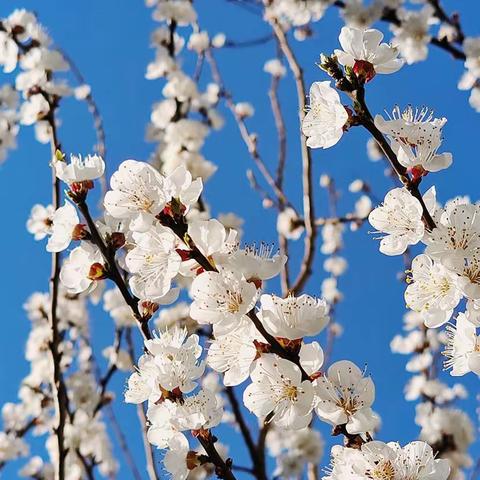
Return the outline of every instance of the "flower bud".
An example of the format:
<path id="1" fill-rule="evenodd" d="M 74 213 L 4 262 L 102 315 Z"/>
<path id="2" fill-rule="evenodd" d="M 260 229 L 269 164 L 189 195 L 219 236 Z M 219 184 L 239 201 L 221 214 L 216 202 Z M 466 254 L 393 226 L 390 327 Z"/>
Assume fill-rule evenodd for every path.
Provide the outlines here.
<path id="1" fill-rule="evenodd" d="M 366 83 L 372 80 L 376 73 L 373 64 L 367 61 L 363 60 L 356 60 L 353 67 L 353 71 L 357 77 L 362 83 Z"/>
<path id="2" fill-rule="evenodd" d="M 115 250 L 117 250 L 121 248 L 125 245 L 125 236 L 123 233 L 119 232 L 113 232 L 110 237 L 109 241 L 109 245 Z"/>
<path id="3" fill-rule="evenodd" d="M 157 303 L 149 301 L 142 301 L 140 305 L 142 313 L 142 317 L 145 321 L 146 320 L 150 319 L 157 310 L 158 310 L 159 306 Z"/>
<path id="4" fill-rule="evenodd" d="M 89 231 L 86 228 L 85 224 L 77 224 L 74 228 L 72 232 L 72 240 L 83 240 L 87 239 L 90 235 Z"/>
<path id="5" fill-rule="evenodd" d="M 96 262 L 90 266 L 88 277 L 91 280 L 99 280 L 106 279 L 108 276 L 107 270 L 106 270 L 105 266 L 100 263 Z"/>

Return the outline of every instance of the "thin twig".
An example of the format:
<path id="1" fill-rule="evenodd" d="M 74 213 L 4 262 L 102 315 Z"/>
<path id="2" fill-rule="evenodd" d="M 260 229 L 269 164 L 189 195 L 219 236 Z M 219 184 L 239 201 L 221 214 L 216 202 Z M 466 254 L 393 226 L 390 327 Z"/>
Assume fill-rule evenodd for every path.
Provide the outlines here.
<path id="1" fill-rule="evenodd" d="M 306 139 L 302 132 L 300 135 L 302 166 L 303 202 L 303 212 L 305 223 L 304 253 L 299 272 L 291 290 L 294 293 L 301 291 L 311 275 L 315 252 L 317 232 L 315 221 L 313 190 L 311 153 L 306 144 Z M 306 93 L 304 81 L 303 71 L 289 43 L 285 33 L 277 19 L 272 18 L 270 22 L 281 49 L 286 58 L 294 77 L 297 92 L 299 124 L 300 128 L 305 116 L 306 102 Z M 264 1 L 268 4 L 268 0 Z"/>
<path id="2" fill-rule="evenodd" d="M 93 118 L 93 124 L 96 135 L 96 140 L 95 151 L 102 157 L 105 162 L 105 175 L 100 178 L 103 195 L 106 191 L 107 187 L 105 179 L 108 177 L 107 172 L 107 160 L 106 137 L 103 119 L 91 90 L 84 99 Z M 69 65 L 72 73 L 77 81 L 79 86 L 83 85 L 87 85 L 85 78 L 76 64 L 73 60 L 64 50 L 59 47 L 56 48 L 61 54 Z"/>
<path id="3" fill-rule="evenodd" d="M 60 350 L 61 338 L 59 327 L 59 321 L 57 317 L 57 310 L 59 291 L 60 257 L 60 253 L 56 252 L 52 253 L 50 285 L 50 302 L 49 321 L 51 332 L 51 338 L 49 344 L 53 365 L 52 395 L 54 399 L 57 421 L 55 428 L 55 434 L 57 439 L 58 457 L 58 461 L 55 467 L 55 478 L 58 480 L 64 480 L 65 476 L 65 463 L 67 452 L 65 445 L 65 440 L 64 433 L 68 409 L 68 399 L 61 366 L 62 355 Z M 60 207 L 60 182 L 56 175 L 53 163 L 57 150 L 61 150 L 57 135 L 55 116 L 55 106 L 49 100 L 50 106 L 50 111 L 46 119 L 49 124 L 50 132 L 52 187 L 52 205 L 55 210 Z"/>
<path id="4" fill-rule="evenodd" d="M 98 402 L 93 411 L 93 416 L 101 409 L 104 402 L 104 398 L 107 387 L 113 375 L 117 370 L 117 366 L 115 362 L 110 362 L 107 371 L 98 381 L 100 389 Z M 115 328 L 115 336 L 113 346 L 114 351 L 116 356 L 119 353 L 121 345 L 121 341 L 124 329 L 125 328 Z"/>
<path id="5" fill-rule="evenodd" d="M 281 76 L 272 76 L 270 88 L 268 93 L 272 112 L 276 126 L 278 141 L 278 161 L 275 182 L 278 188 L 283 191 L 283 181 L 286 162 L 287 144 L 287 139 L 285 123 L 278 94 L 279 85 Z M 290 289 L 289 270 L 288 260 L 284 264 L 280 272 L 281 288 L 283 297 L 287 295 Z M 288 240 L 283 234 L 279 232 L 278 237 L 280 253 L 288 258 Z M 280 48 L 276 58 L 281 61 L 282 56 Z M 284 207 L 283 203 L 280 199 L 280 212 Z"/>
<path id="6" fill-rule="evenodd" d="M 250 430 L 244 419 L 240 405 L 235 395 L 234 388 L 228 385 L 225 389 L 226 395 L 230 402 L 235 419 L 240 429 L 240 431 L 245 441 L 252 463 L 252 467 L 250 470 L 258 480 L 266 480 L 266 473 L 261 464 L 259 453 L 251 435 Z"/>
<path id="7" fill-rule="evenodd" d="M 153 447 L 148 440 L 147 433 L 147 419 L 143 405 L 144 404 L 137 404 L 137 410 L 144 448 L 146 464 L 146 469 L 149 479 L 150 480 L 157 480 L 160 479 L 156 470 L 154 452 Z M 136 359 L 135 351 L 130 327 L 126 331 L 126 340 L 128 353 L 133 364 L 135 363 Z"/>
<path id="8" fill-rule="evenodd" d="M 407 168 L 402 165 L 399 161 L 385 137 L 375 125 L 373 118 L 366 104 L 364 87 L 362 85 L 357 89 L 355 97 L 358 105 L 357 109 L 360 119 L 360 123 L 369 131 L 380 147 L 389 161 L 393 169 L 400 181 L 411 194 L 414 197 L 418 200 L 422 208 L 423 213 L 422 217 L 427 229 L 431 230 L 435 228 L 436 224 L 426 206 L 418 187 L 419 183 L 412 180 L 409 175 Z"/>
<path id="9" fill-rule="evenodd" d="M 114 431 L 118 441 L 120 448 L 124 454 L 127 463 L 130 469 L 135 480 L 141 480 L 142 477 L 127 443 L 127 438 L 122 430 L 111 405 L 107 405 L 106 412 Z"/>
<path id="10" fill-rule="evenodd" d="M 206 50 L 206 58 L 211 67 L 212 75 L 215 81 L 220 87 L 221 93 L 236 122 L 243 140 L 248 150 L 251 157 L 264 178 L 275 194 L 284 204 L 294 209 L 293 205 L 289 201 L 284 193 L 277 185 L 274 178 L 269 171 L 259 153 L 255 137 L 249 132 L 244 119 L 236 112 L 234 100 L 230 92 L 226 89 L 216 62 L 211 50 Z"/>
<path id="11" fill-rule="evenodd" d="M 76 204 L 87 223 L 91 237 L 92 242 L 98 247 L 107 265 L 106 266 L 110 279 L 115 283 L 127 304 L 131 309 L 140 331 L 145 339 L 152 339 L 152 334 L 148 326 L 148 322 L 141 315 L 138 308 L 138 299 L 131 294 L 122 275 L 119 270 L 115 257 L 115 251 L 108 247 L 101 236 L 91 216 L 88 206 L 85 201 L 81 201 Z"/>
<path id="12" fill-rule="evenodd" d="M 265 44 L 269 42 L 275 37 L 270 33 L 260 37 L 252 39 L 240 41 L 226 40 L 223 47 L 230 48 L 242 48 L 256 46 Z"/>

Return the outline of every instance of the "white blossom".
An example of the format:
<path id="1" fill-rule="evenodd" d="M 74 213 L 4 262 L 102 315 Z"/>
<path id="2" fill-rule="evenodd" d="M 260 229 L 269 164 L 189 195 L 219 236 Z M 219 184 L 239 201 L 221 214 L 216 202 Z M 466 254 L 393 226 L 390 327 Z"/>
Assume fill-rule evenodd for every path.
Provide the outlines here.
<path id="1" fill-rule="evenodd" d="M 240 325 L 243 316 L 253 308 L 257 300 L 258 294 L 255 284 L 246 282 L 239 274 L 227 271 L 220 272 L 205 272 L 196 277 L 191 288 L 191 293 L 193 300 L 190 311 L 190 316 L 201 324 L 213 324 L 219 334 L 231 332 Z"/>
<path id="2" fill-rule="evenodd" d="M 425 228 L 422 220 L 423 210 L 419 201 L 414 197 L 404 188 L 396 188 L 389 191 L 386 195 L 383 204 L 375 209 L 370 213 L 368 218 L 371 225 L 380 233 L 385 233 L 380 242 L 380 251 L 387 255 L 398 255 L 404 253 L 408 246 L 418 243 L 423 237 L 425 232 Z"/>
<path id="3" fill-rule="evenodd" d="M 164 296 L 170 291 L 173 278 L 178 274 L 181 263 L 181 257 L 175 250 L 178 241 L 172 231 L 160 225 L 154 225 L 146 232 L 133 232 L 134 248 L 129 251 L 125 259 L 125 261 L 128 271 L 133 274 L 129 281 L 132 290 L 137 297 L 154 301 L 159 298 Z"/>
<path id="4" fill-rule="evenodd" d="M 453 376 L 461 376 L 471 371 L 480 376 L 480 343 L 476 331 L 476 327 L 467 319 L 463 313 L 459 313 L 457 317 L 455 325 L 447 325 L 448 342 L 444 354 L 447 358 L 445 365 L 446 368 L 451 368 L 450 374 Z"/>
<path id="5" fill-rule="evenodd" d="M 88 155 L 84 158 L 80 155 L 70 155 L 70 164 L 62 160 L 55 160 L 53 164 L 57 178 L 70 185 L 74 183 L 94 180 L 104 175 L 105 167 L 105 161 L 98 155 Z"/>
<path id="6" fill-rule="evenodd" d="M 312 148 L 328 148 L 334 145 L 339 141 L 343 134 L 345 125 L 348 119 L 348 114 L 345 108 L 341 103 L 338 93 L 330 86 L 330 82 L 327 81 L 323 82 L 314 82 L 310 88 L 309 99 L 309 109 L 302 123 L 302 130 L 307 139 L 307 145 Z"/>
<path id="7" fill-rule="evenodd" d="M 40 204 L 37 204 L 32 207 L 29 218 L 27 222 L 27 230 L 34 236 L 35 240 L 40 240 L 44 238 L 51 233 L 52 229 L 52 218 L 55 210 L 52 205 L 44 206 Z"/>
<path id="8" fill-rule="evenodd" d="M 375 394 L 374 385 L 370 377 L 364 378 L 363 373 L 356 365 L 348 361 L 339 361 L 330 366 L 326 375 L 319 377 L 315 382 L 316 413 L 321 419 L 333 425 L 344 425 L 348 433 L 352 434 L 372 431 L 375 427 L 378 420 L 371 408 Z"/>
<path id="9" fill-rule="evenodd" d="M 166 195 L 164 178 L 149 164 L 132 160 L 125 160 L 110 179 L 111 190 L 106 193 L 104 203 L 107 212 L 114 218 L 129 220 L 131 229 L 135 231 L 147 231 L 153 222 L 155 216 L 161 212 L 169 199 Z"/>
<path id="10" fill-rule="evenodd" d="M 375 115 L 375 125 L 379 130 L 390 138 L 392 147 L 397 156 L 400 163 L 407 168 L 420 167 L 427 171 L 434 172 L 447 168 L 452 162 L 452 155 L 448 153 L 437 154 L 442 142 L 442 128 L 447 123 L 447 118 L 434 118 L 431 110 L 425 107 L 420 109 L 409 106 L 402 111 L 397 105 L 393 110 L 387 121 L 380 115 Z"/>
<path id="11" fill-rule="evenodd" d="M 261 302 L 261 316 L 262 322 L 269 333 L 275 336 L 293 340 L 302 338 L 306 336 L 314 336 L 320 333 L 329 322 L 328 309 L 326 302 L 304 294 L 298 297 L 290 296 L 283 298 L 273 295 L 262 295 L 260 300 Z"/>
<path id="12" fill-rule="evenodd" d="M 443 266 L 435 262 L 427 255 L 421 254 L 414 258 L 412 262 L 410 282 L 405 292 L 405 300 L 409 308 L 421 314 L 426 326 L 431 328 L 435 328 L 447 322 L 450 318 L 454 309 L 458 304 L 462 296 L 458 286 L 457 278 Z"/>
<path id="13" fill-rule="evenodd" d="M 258 417 L 264 417 L 272 413 L 271 420 L 280 427 L 293 430 L 303 428 L 310 422 L 314 396 L 313 387 L 309 380 L 302 380 L 301 370 L 294 364 L 273 354 L 267 354 L 258 359 L 250 375 L 252 382 L 245 390 L 243 397 L 245 406 Z"/>
<path id="14" fill-rule="evenodd" d="M 48 241 L 46 248 L 48 252 L 59 252 L 65 250 L 70 244 L 75 227 L 79 224 L 79 218 L 75 207 L 69 202 L 66 199 L 64 206 L 57 209 L 53 214 L 51 221 L 52 222 L 51 229 L 51 235 Z"/>
<path id="15" fill-rule="evenodd" d="M 373 29 L 369 29 L 365 30 L 347 27 L 342 27 L 339 38 L 340 44 L 343 50 L 335 50 L 335 54 L 340 64 L 351 67 L 355 70 L 359 66 L 358 61 L 368 62 L 373 68 L 375 73 L 384 74 L 394 73 L 402 67 L 403 61 L 397 58 L 398 54 L 397 50 L 386 43 L 382 43 L 383 35 L 380 31 Z"/>

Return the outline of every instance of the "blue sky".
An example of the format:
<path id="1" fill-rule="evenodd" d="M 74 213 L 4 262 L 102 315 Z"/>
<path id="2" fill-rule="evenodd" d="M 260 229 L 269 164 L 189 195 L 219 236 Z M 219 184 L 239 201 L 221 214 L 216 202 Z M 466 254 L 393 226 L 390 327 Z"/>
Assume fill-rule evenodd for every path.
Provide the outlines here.
<path id="1" fill-rule="evenodd" d="M 13 8 L 24 7 L 36 11 L 56 42 L 73 58 L 91 86 L 105 123 L 109 171 L 126 158 L 146 160 L 154 147 L 143 139 L 152 103 L 160 99 L 162 82 L 145 80 L 144 71 L 154 52 L 149 47 L 149 34 L 156 26 L 142 2 L 115 0 L 71 2 L 26 0 L 22 2 L 5 0 L 0 7 L 0 16 L 6 16 Z M 345 299 L 337 309 L 337 320 L 345 327 L 345 333 L 335 346 L 334 359 L 348 358 L 360 365 L 367 365 L 377 386 L 376 409 L 384 419 L 380 439 L 405 442 L 415 439 L 419 429 L 414 424 L 414 405 L 403 400 L 402 390 L 409 376 L 404 370 L 405 357 L 390 354 L 389 341 L 401 328 L 404 286 L 396 280 L 396 274 L 403 269 L 401 258 L 381 256 L 377 244 L 364 226 L 359 232 L 345 234 L 345 254 L 350 268 L 340 282 Z M 3 223 L 2 240 L 4 279 L 0 294 L 3 328 L 0 345 L 4 360 L 0 368 L 0 402 L 15 401 L 18 382 L 29 371 L 22 352 L 30 328 L 21 306 L 32 291 L 47 289 L 49 260 L 43 244 L 35 243 L 24 227 L 32 204 L 49 202 L 48 147 L 35 143 L 32 128 L 24 128 L 20 134 L 19 147 L 0 168 L 0 201 Z M 477 147 L 480 118 L 467 104 L 467 94 L 455 88 L 463 69 L 461 63 L 452 59 L 444 52 L 431 48 L 429 61 L 405 68 L 395 75 L 377 76 L 366 92 L 373 112 L 380 112 L 397 104 L 427 105 L 449 120 L 445 130 L 445 151 L 453 152 L 454 162 L 451 168 L 427 179 L 424 188 L 435 182 L 440 200 L 444 201 L 458 194 L 468 194 L 476 201 L 480 168 Z M 219 165 L 219 171 L 206 186 L 206 195 L 214 214 L 233 211 L 245 218 L 245 240 L 275 242 L 275 212 L 262 210 L 258 195 L 250 189 L 244 170 L 253 166 L 228 112 L 223 111 L 227 121 L 224 129 L 211 135 L 204 149 L 205 157 Z M 248 101 L 256 105 L 256 113 L 248 126 L 259 134 L 259 148 L 267 164 L 274 166 L 276 159 L 276 135 L 267 95 L 270 77 L 262 71 L 264 61 L 275 56 L 275 45 L 271 42 L 254 48 L 226 49 L 216 55 L 227 86 L 237 101 Z M 319 216 L 328 212 L 325 193 L 317 186 L 320 173 L 332 174 L 343 194 L 339 204 L 339 212 L 347 212 L 355 200 L 347 191 L 348 182 L 358 177 L 367 178 L 380 198 L 391 187 L 389 180 L 384 178 L 382 165 L 370 162 L 365 154 L 366 133 L 354 128 L 331 150 L 313 152 L 316 192 L 316 209 Z M 200 24 L 212 33 L 224 32 L 233 40 L 257 38 L 269 31 L 261 19 L 222 0 L 205 0 L 198 5 Z M 321 52 L 331 52 L 336 46 L 341 21 L 333 8 L 317 27 L 313 39 L 294 45 L 305 71 L 306 83 L 327 79 L 315 65 Z M 299 182 L 300 163 L 296 98 L 292 78 L 282 81 L 281 98 L 289 132 L 288 147 L 287 194 L 296 205 L 301 206 Z M 64 150 L 68 152 L 89 152 L 95 140 L 88 111 L 71 100 L 66 100 L 61 115 L 62 123 L 59 133 Z M 128 433 L 129 443 L 141 466 L 142 448 L 135 432 L 136 413 L 133 407 L 120 405 L 116 411 Z M 112 337 L 111 321 L 98 311 L 92 315 L 92 329 L 98 354 Z M 478 11 L 473 2 L 461 2 L 462 20 L 466 33 L 476 34 Z M 471 398 L 461 404 L 474 417 L 478 378 L 462 377 L 471 392 Z M 317 255 L 316 273 L 308 285 L 308 293 L 318 294 L 323 276 L 321 269 L 322 256 Z M 121 396 L 125 379 L 121 374 L 115 378 L 114 389 Z M 232 454 L 244 464 L 244 453 L 232 446 Z M 7 467 L 4 478 L 16 478 L 15 469 Z M 226 443 L 233 439 L 231 431 L 224 430 Z M 119 478 L 130 478 L 129 471 L 123 468 Z M 445 7 L 450 10 L 458 6 L 451 0 Z M 301 249 L 293 248 L 293 256 L 299 256 Z M 327 436 L 328 428 L 320 427 Z"/>

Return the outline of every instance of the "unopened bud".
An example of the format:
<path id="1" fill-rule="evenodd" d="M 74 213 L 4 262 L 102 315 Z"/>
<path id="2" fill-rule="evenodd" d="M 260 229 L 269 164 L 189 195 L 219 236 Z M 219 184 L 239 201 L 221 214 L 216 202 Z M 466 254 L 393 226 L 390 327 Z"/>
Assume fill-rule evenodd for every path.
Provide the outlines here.
<path id="1" fill-rule="evenodd" d="M 273 204 L 273 201 L 271 199 L 267 198 L 265 198 L 264 200 L 263 198 L 262 204 L 263 208 L 267 209 L 272 208 Z"/>
<path id="2" fill-rule="evenodd" d="M 94 188 L 94 184 L 92 180 L 87 180 L 80 182 L 75 182 L 69 185 L 70 189 L 67 193 L 70 198 L 77 204 L 83 202 L 86 198 L 89 190 Z"/>
<path id="3" fill-rule="evenodd" d="M 187 261 L 191 259 L 192 259 L 192 252 L 191 250 L 177 249 L 176 248 L 176 253 L 181 257 L 182 261 Z"/>
<path id="4" fill-rule="evenodd" d="M 57 149 L 56 148 L 55 155 L 55 159 L 56 161 L 60 161 L 65 162 L 65 155 L 61 150 Z"/>
<path id="5" fill-rule="evenodd" d="M 88 238 L 90 234 L 89 233 L 89 232 L 84 224 L 77 224 L 74 228 L 72 232 L 72 240 L 84 240 Z"/>
<path id="6" fill-rule="evenodd" d="M 106 268 L 100 263 L 96 262 L 90 266 L 88 277 L 91 280 L 101 280 L 107 278 L 108 276 Z"/>
<path id="7" fill-rule="evenodd" d="M 367 61 L 363 60 L 356 60 L 353 67 L 353 71 L 357 77 L 362 83 L 366 83 L 372 80 L 376 73 L 373 64 Z"/>
<path id="8" fill-rule="evenodd" d="M 331 178 L 330 176 L 326 174 L 322 174 L 320 177 L 320 179 L 319 183 L 321 187 L 326 188 L 331 185 Z"/>
<path id="9" fill-rule="evenodd" d="M 257 289 L 260 289 L 262 286 L 262 280 L 258 278 L 250 278 L 249 277 L 248 282 L 254 284 Z"/>
<path id="10" fill-rule="evenodd" d="M 422 177 L 426 176 L 428 173 L 428 171 L 424 169 L 421 165 L 417 165 L 409 168 L 408 171 L 412 176 L 412 181 L 417 182 L 421 181 Z"/>
<path id="11" fill-rule="evenodd" d="M 301 26 L 303 27 L 299 27 L 294 30 L 294 36 L 297 41 L 303 41 L 312 36 L 314 34 L 313 33 L 312 29 L 308 26 Z"/>
<path id="12" fill-rule="evenodd" d="M 143 319 L 150 319 L 157 310 L 158 310 L 159 306 L 157 303 L 149 301 L 142 301 L 141 304 L 142 315 Z"/>
<path id="13" fill-rule="evenodd" d="M 109 244 L 110 246 L 116 250 L 117 250 L 124 246 L 125 244 L 125 236 L 123 233 L 119 232 L 113 232 L 110 237 Z"/>
<path id="14" fill-rule="evenodd" d="M 193 451 L 189 451 L 187 454 L 186 459 L 187 470 L 192 470 L 201 465 L 202 464 L 202 460 L 199 456 L 197 452 Z"/>

